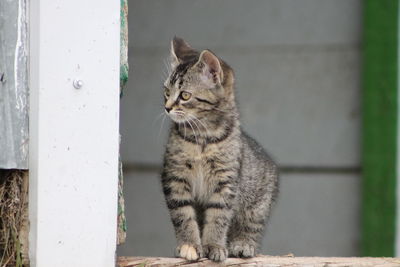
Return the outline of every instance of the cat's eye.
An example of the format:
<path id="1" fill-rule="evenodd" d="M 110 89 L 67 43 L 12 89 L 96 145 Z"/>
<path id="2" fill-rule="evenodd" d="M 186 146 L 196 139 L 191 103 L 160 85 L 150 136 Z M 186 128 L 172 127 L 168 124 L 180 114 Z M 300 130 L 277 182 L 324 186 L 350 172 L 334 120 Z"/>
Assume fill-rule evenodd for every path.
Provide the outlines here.
<path id="1" fill-rule="evenodd" d="M 169 98 L 170 94 L 170 90 L 167 88 L 166 87 L 164 93 L 166 98 Z"/>
<path id="2" fill-rule="evenodd" d="M 181 98 L 186 101 L 190 99 L 191 95 L 191 93 L 183 91 L 181 94 Z"/>

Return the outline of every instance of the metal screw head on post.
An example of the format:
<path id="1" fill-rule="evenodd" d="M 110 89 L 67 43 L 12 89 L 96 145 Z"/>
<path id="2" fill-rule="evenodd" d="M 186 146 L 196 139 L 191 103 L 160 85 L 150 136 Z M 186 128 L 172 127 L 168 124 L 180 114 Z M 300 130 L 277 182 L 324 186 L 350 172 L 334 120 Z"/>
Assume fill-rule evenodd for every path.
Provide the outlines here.
<path id="1" fill-rule="evenodd" d="M 73 83 L 74 88 L 79 89 L 83 86 L 83 81 L 81 80 L 74 80 Z"/>

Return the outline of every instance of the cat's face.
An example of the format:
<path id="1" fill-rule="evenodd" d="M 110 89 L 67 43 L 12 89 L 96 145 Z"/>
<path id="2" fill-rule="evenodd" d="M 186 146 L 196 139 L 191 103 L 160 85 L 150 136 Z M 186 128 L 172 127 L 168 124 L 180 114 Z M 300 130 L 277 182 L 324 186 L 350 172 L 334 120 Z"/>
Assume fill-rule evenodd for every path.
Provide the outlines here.
<path id="1" fill-rule="evenodd" d="M 183 40 L 179 38 L 174 38 L 171 45 L 171 64 L 172 70 L 169 76 L 164 83 L 164 88 L 165 110 L 172 120 L 179 123 L 195 121 L 206 117 L 217 110 L 221 101 L 224 97 L 224 89 L 221 83 L 223 79 L 223 73 L 219 59 L 211 52 L 206 50 L 200 53 L 194 50 Z"/>

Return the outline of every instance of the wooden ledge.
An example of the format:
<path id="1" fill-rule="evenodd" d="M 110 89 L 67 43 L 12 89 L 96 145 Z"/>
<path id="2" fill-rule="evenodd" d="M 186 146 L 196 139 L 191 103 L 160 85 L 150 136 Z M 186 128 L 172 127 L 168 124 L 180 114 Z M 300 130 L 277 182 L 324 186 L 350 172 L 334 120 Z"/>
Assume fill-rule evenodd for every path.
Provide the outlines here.
<path id="1" fill-rule="evenodd" d="M 280 256 L 270 256 L 258 255 L 257 257 L 249 259 L 229 258 L 224 262 L 219 264 L 210 261 L 206 259 L 202 259 L 196 262 L 192 262 L 177 258 L 147 257 L 119 257 L 118 262 L 118 267 L 128 267 L 171 266 L 188 266 L 192 267 L 197 266 L 239 266 L 286 267 L 349 267 L 400 267 L 400 258 L 359 258 L 355 257 L 351 258 L 325 257 L 302 257 Z"/>

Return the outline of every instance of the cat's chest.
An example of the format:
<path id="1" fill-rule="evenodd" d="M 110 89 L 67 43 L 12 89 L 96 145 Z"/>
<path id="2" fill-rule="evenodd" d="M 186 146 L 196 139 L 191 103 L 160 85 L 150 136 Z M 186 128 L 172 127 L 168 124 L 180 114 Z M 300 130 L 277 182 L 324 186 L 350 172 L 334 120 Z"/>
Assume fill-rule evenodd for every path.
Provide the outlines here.
<path id="1" fill-rule="evenodd" d="M 207 197 L 208 187 L 207 180 L 207 176 L 205 172 L 205 169 L 201 160 L 195 160 L 193 161 L 192 162 L 192 168 L 190 171 L 190 180 L 192 188 L 192 194 L 194 198 L 199 200 L 202 201 Z"/>
<path id="2" fill-rule="evenodd" d="M 199 152 L 191 154 L 187 159 L 186 166 L 188 169 L 189 178 L 192 188 L 192 194 L 195 198 L 201 202 L 207 199 L 210 195 L 211 183 L 210 179 L 212 179 L 210 172 L 209 163 L 207 159 L 211 156 L 210 153 L 204 153 L 208 151 L 203 151 L 203 153 L 199 153 Z"/>
<path id="3" fill-rule="evenodd" d="M 186 166 L 188 169 L 187 171 L 192 190 L 192 194 L 194 198 L 201 201 L 205 199 L 207 196 L 208 189 L 206 167 L 204 164 L 204 161 L 202 157 L 196 156 L 194 156 L 187 159 Z"/>

